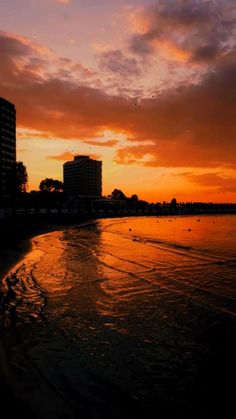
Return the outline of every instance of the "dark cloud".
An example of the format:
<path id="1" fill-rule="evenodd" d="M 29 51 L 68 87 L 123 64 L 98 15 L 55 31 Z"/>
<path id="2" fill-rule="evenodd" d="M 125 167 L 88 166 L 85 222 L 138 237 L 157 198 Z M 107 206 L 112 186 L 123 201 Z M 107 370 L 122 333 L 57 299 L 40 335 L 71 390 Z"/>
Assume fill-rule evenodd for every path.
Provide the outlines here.
<path id="1" fill-rule="evenodd" d="M 202 62 L 210 62 L 214 60 L 217 56 L 219 50 L 217 44 L 211 43 L 213 44 L 202 45 L 198 47 L 193 51 L 191 59 L 193 60 L 191 61 Z M 223 53 L 223 48 L 222 51 Z"/>
<path id="2" fill-rule="evenodd" d="M 235 47 L 236 4 L 233 0 L 221 1 L 193 0 L 157 0 L 155 4 L 144 11 L 144 17 L 148 23 L 145 31 L 134 35 L 130 41 L 130 47 L 133 52 L 143 55 L 153 54 L 156 49 L 167 44 L 177 51 L 186 53 L 189 61 L 200 62 L 213 62 L 230 50 Z M 173 56 L 172 59 L 177 58 Z"/>
<path id="3" fill-rule="evenodd" d="M 138 62 L 135 58 L 131 58 L 127 56 L 120 50 L 112 50 L 101 53 L 99 56 L 100 66 L 102 70 L 108 71 L 117 75 L 128 77 L 141 75 L 141 70 L 140 66 Z"/>
<path id="4" fill-rule="evenodd" d="M 197 85 L 191 85 L 183 86 L 175 90 L 168 91 L 152 101 L 148 100 L 142 102 L 139 107 L 146 115 L 149 109 L 149 126 L 145 125 L 148 121 L 143 119 L 143 123 L 139 133 L 147 140 L 153 140 L 155 145 L 138 146 L 131 146 L 118 150 L 117 159 L 121 164 L 126 162 L 129 154 L 129 162 L 137 157 L 137 161 L 141 158 L 142 164 L 156 166 L 189 166 L 202 167 L 234 166 L 236 162 L 234 155 L 236 151 L 236 127 L 234 122 L 236 110 L 236 58 L 230 54 L 215 70 L 206 75 L 202 82 Z M 140 132 L 145 126 L 146 136 Z M 150 160 L 143 159 L 147 155 L 151 156 Z M 141 121 L 143 116 L 139 115 Z"/>
<path id="5" fill-rule="evenodd" d="M 68 80 L 60 77 L 59 73 L 52 74 L 46 70 L 53 62 L 48 57 L 48 64 L 45 55 L 41 63 L 42 54 L 32 46 L 26 45 L 24 40 L 15 39 L 6 34 L 0 34 L 0 52 L 1 56 L 0 79 L 0 95 L 14 102 L 17 108 L 17 127 L 37 131 L 48 137 L 75 139 L 86 141 L 103 135 L 104 130 L 112 130 L 126 135 L 141 145 L 131 145 L 118 149 L 116 158 L 119 163 L 126 164 L 140 163 L 146 166 L 179 167 L 233 167 L 236 163 L 236 126 L 235 122 L 236 106 L 236 58 L 233 52 L 229 53 L 197 84 L 190 84 L 164 91 L 160 94 L 135 100 L 126 96 L 108 94 L 101 88 L 92 87 L 89 78 L 86 84 L 84 78 Z M 37 71 L 34 65 L 37 58 Z M 5 48 L 10 44 L 11 49 Z M 23 65 L 27 60 L 27 66 Z"/>
<path id="6" fill-rule="evenodd" d="M 4 32 L 0 31 L 1 41 L 1 47 L 0 51 L 1 57 L 3 61 L 15 59 L 15 58 L 24 56 L 25 57 L 33 55 L 34 52 L 32 48 L 24 42 L 24 38 L 20 38 L 10 36 Z"/>
<path id="7" fill-rule="evenodd" d="M 154 53 L 155 49 L 153 45 L 151 43 L 155 38 L 156 37 L 153 32 L 151 33 L 148 32 L 144 34 L 139 34 L 132 36 L 131 40 L 130 41 L 130 47 L 131 51 L 137 54 L 144 55 L 150 55 Z"/>

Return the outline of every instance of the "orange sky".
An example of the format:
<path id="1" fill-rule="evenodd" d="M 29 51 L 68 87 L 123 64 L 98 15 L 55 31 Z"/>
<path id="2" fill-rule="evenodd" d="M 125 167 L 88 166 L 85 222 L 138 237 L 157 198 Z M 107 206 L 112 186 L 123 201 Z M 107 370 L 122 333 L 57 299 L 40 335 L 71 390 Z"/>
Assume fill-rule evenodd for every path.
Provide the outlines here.
<path id="1" fill-rule="evenodd" d="M 128 195 L 136 192 L 140 198 L 153 202 L 172 199 L 175 195 L 178 201 L 201 201 L 236 202 L 236 126 L 235 122 L 236 100 L 236 45 L 235 30 L 236 6 L 233 0 L 209 2 L 202 0 L 135 0 L 126 1 L 64 0 L 21 0 L 21 7 L 16 0 L 9 0 L 1 6 L 0 27 L 0 95 L 16 104 L 17 112 L 17 158 L 25 163 L 28 171 L 30 188 L 38 189 L 39 182 L 46 177 L 62 178 L 62 164 L 76 154 L 88 154 L 103 161 L 103 194 L 109 194 L 115 188 L 121 189 Z"/>

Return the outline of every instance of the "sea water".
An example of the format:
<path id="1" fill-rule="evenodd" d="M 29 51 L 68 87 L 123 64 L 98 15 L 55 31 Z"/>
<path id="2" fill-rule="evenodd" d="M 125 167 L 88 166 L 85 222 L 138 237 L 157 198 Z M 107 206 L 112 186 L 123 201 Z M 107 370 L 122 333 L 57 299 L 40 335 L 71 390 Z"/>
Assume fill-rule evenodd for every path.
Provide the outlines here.
<path id="1" fill-rule="evenodd" d="M 71 418 L 126 419 L 141 415 L 149 418 L 166 417 L 170 414 L 191 417 L 206 413 L 225 412 L 233 401 L 233 394 L 230 380 L 235 374 L 236 331 L 235 327 L 236 301 L 236 215 L 209 216 L 151 217 L 130 217 L 99 220 L 34 237 L 32 250 L 5 279 L 1 313 L 1 332 L 11 366 L 28 402 L 40 418 Z"/>

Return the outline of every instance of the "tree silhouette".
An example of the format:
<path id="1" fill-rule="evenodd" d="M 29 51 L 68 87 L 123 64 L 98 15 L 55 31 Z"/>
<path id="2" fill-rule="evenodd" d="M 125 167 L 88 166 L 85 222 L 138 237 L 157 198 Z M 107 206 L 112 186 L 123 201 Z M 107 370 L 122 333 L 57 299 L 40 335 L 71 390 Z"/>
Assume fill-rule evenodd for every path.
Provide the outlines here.
<path id="1" fill-rule="evenodd" d="M 54 179 L 50 178 L 46 178 L 40 182 L 39 189 L 42 192 L 63 192 L 64 189 L 63 184 L 61 181 Z"/>
<path id="2" fill-rule="evenodd" d="M 111 194 L 111 196 L 113 199 L 120 200 L 126 200 L 126 196 L 122 191 L 118 189 L 114 189 Z"/>
<path id="3" fill-rule="evenodd" d="M 9 191 L 11 195 L 16 195 L 21 193 L 26 192 L 28 185 L 28 176 L 26 167 L 23 163 L 22 161 L 19 161 L 14 164 L 8 174 L 7 185 Z"/>
<path id="4" fill-rule="evenodd" d="M 135 203 L 139 201 L 137 194 L 133 194 L 132 196 L 131 194 L 130 200 L 131 202 Z"/>

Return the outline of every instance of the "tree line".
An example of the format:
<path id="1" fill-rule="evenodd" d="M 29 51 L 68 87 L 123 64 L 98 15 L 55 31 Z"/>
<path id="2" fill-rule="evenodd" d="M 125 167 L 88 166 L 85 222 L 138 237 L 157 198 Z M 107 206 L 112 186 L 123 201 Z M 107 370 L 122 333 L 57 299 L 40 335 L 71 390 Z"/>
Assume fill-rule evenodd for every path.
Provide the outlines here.
<path id="1" fill-rule="evenodd" d="M 44 208 L 48 211 L 55 209 L 60 212 L 63 208 L 69 211 L 77 211 L 78 213 L 82 210 L 89 212 L 93 211 L 97 212 L 101 211 L 114 213 L 121 213 L 127 211 L 136 214 L 157 214 L 159 215 L 213 213 L 236 213 L 236 204 L 222 203 L 224 204 L 196 202 L 177 202 L 175 197 L 169 202 L 162 202 L 150 203 L 139 198 L 137 194 L 133 194 L 128 198 L 122 190 L 115 188 L 108 196 L 92 200 L 92 203 L 87 199 L 72 197 L 67 197 L 64 192 L 63 182 L 59 180 L 51 178 L 45 178 L 40 182 L 38 190 L 31 191 L 27 194 L 28 184 L 28 175 L 26 167 L 21 161 L 17 161 L 8 174 L 7 185 L 10 198 L 6 204 L 7 207 L 39 210 L 40 208 Z"/>
<path id="2" fill-rule="evenodd" d="M 24 165 L 22 161 L 17 161 L 8 172 L 7 181 L 7 190 L 10 195 L 16 196 L 22 193 L 26 193 L 28 188 L 28 175 L 26 166 Z M 63 182 L 55 179 L 49 178 L 45 178 L 40 182 L 39 187 L 39 191 L 44 192 L 64 192 Z"/>

